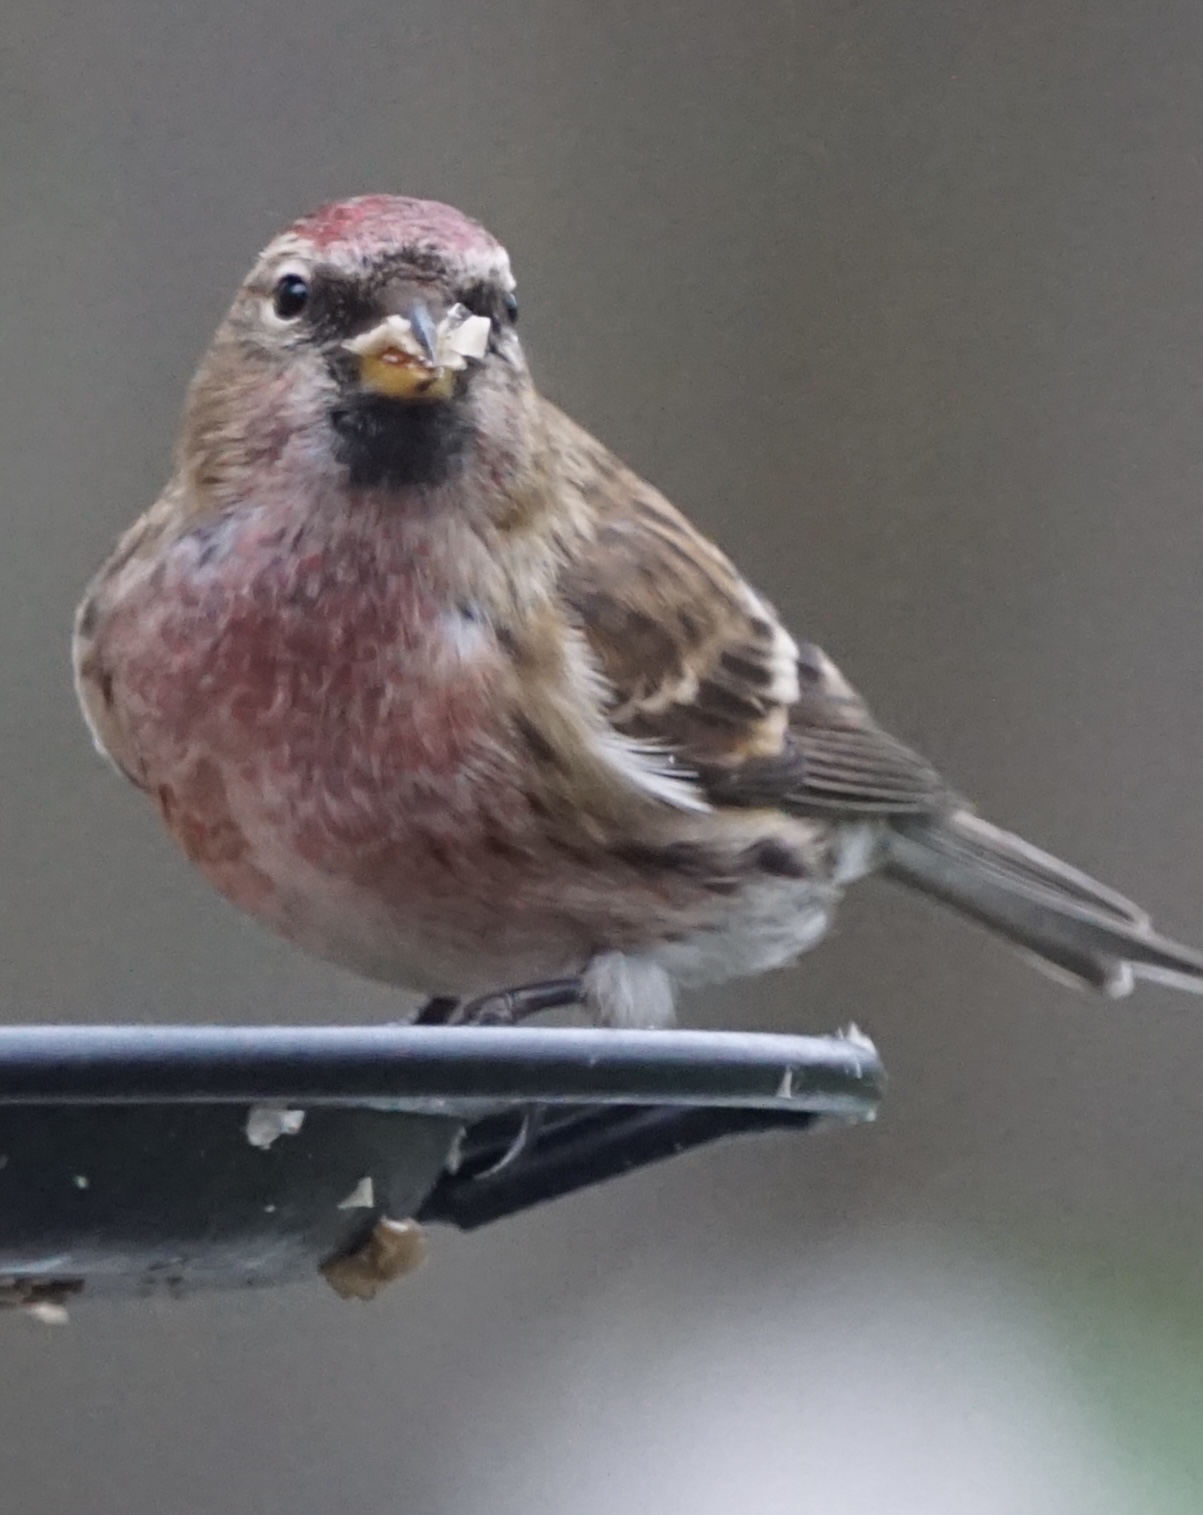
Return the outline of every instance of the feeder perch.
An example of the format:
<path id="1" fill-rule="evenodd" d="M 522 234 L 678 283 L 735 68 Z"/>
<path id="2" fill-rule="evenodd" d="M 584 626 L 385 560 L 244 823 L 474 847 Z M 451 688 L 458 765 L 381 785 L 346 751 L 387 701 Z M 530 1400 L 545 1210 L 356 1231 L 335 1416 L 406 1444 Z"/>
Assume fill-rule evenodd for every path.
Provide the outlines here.
<path id="1" fill-rule="evenodd" d="M 826 1037 L 684 1031 L 656 1032 L 548 1028 L 396 1026 L 354 1027 L 20 1026 L 0 1028 L 0 1303 L 25 1305 L 50 1318 L 70 1296 L 176 1294 L 204 1287 L 268 1286 L 308 1277 L 367 1243 L 382 1220 L 449 1224 L 469 1230 L 728 1135 L 871 1119 L 880 1095 L 882 1070 L 872 1045 L 857 1033 Z"/>

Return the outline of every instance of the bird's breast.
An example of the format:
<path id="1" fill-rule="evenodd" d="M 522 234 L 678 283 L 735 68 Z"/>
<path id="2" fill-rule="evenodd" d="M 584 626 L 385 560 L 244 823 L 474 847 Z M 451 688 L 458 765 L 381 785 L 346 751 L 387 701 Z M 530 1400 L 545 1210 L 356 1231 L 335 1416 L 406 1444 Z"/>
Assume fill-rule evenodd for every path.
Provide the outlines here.
<path id="1" fill-rule="evenodd" d="M 319 866 L 364 869 L 387 845 L 418 845 L 472 819 L 487 777 L 490 816 L 521 806 L 505 764 L 496 696 L 505 661 L 489 628 L 470 606 L 432 588 L 429 564 L 380 536 L 349 531 L 334 540 L 252 519 L 225 519 L 197 528 L 127 574 L 94 638 L 108 693 L 149 790 L 157 797 L 172 830 L 199 864 L 227 866 L 254 832 L 270 831 Z"/>

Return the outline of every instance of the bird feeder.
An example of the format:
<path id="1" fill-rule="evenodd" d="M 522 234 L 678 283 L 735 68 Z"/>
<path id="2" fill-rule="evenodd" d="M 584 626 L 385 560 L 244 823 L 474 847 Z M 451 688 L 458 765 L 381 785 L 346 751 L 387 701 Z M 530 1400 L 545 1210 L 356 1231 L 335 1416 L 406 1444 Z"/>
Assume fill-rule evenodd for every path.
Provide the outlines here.
<path id="1" fill-rule="evenodd" d="M 488 1027 L 380 1026 L 366 1027 L 28 1026 L 0 1028 L 0 1301 L 56 1319 L 72 1296 L 173 1295 L 209 1287 L 263 1287 L 316 1276 L 320 1268 L 342 1293 L 372 1294 L 355 1283 L 355 1269 L 391 1236 L 399 1252 L 379 1276 L 406 1269 L 419 1227 L 435 1222 L 470 1230 L 724 1137 L 777 1129 L 800 1134 L 824 1123 L 869 1120 L 880 1097 L 882 1070 L 873 1046 L 855 1031 L 828 1038 L 717 1032 Z"/>

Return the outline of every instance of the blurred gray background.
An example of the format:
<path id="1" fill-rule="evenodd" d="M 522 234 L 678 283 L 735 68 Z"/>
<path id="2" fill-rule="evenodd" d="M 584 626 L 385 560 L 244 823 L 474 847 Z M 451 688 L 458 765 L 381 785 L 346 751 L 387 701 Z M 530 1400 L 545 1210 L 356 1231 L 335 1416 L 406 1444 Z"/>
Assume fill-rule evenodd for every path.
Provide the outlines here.
<path id="1" fill-rule="evenodd" d="M 747 6 L 606 0 L 388 0 L 192 5 L 9 0 L 0 29 L 3 551 L 0 555 L 0 1013 L 13 1020 L 344 1020 L 395 1016 L 394 997 L 293 955 L 212 896 L 160 834 L 153 814 L 93 757 L 69 688 L 67 628 L 82 582 L 163 481 L 185 379 L 247 264 L 279 226 L 322 199 L 380 189 L 443 197 L 480 216 L 509 246 L 519 274 L 525 339 L 542 386 L 719 536 L 800 629 L 827 646 L 889 724 L 929 752 L 991 814 L 1139 896 L 1172 931 L 1203 940 L 1203 675 L 1199 655 L 1203 474 L 1203 10 L 1196 1 L 815 0 Z M 262 1297 L 78 1308 L 67 1331 L 0 1320 L 0 1463 L 4 1508 L 53 1515 L 322 1515 L 331 1509 L 425 1515 L 614 1515 L 635 1508 L 801 1515 L 1197 1512 L 1203 1495 L 1203 1005 L 1151 988 L 1119 1006 L 1080 1000 L 936 909 L 872 884 L 855 895 L 833 940 L 796 970 L 687 1007 L 699 1023 L 825 1030 L 855 1018 L 881 1044 L 893 1082 L 875 1128 L 703 1153 L 470 1238 L 439 1233 L 427 1269 L 366 1309 L 341 1304 L 318 1284 Z"/>

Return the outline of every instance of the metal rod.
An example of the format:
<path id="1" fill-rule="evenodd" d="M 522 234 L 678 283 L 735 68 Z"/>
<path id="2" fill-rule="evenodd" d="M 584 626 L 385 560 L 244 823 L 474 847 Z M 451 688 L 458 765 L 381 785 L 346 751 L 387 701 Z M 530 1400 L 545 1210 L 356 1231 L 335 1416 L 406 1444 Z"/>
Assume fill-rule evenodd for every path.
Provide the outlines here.
<path id="1" fill-rule="evenodd" d="M 285 1102 L 447 1110 L 518 1102 L 718 1105 L 769 1110 L 800 1110 L 852 1119 L 870 1116 L 880 1096 L 882 1069 L 873 1045 L 860 1035 L 809 1037 L 720 1032 L 659 1032 L 547 1028 L 336 1027 L 108 1026 L 0 1026 L 0 1103 Z"/>
<path id="2" fill-rule="evenodd" d="M 817 1118 L 809 1112 L 695 1107 L 668 1108 L 609 1107 L 550 1117 L 531 1147 L 511 1165 L 476 1174 L 472 1171 L 482 1156 L 502 1156 L 504 1142 L 470 1156 L 464 1166 L 443 1174 L 418 1213 L 421 1220 L 448 1223 L 467 1231 L 725 1137 L 743 1133 L 785 1128 L 797 1131 L 811 1127 Z M 470 1153 L 474 1136 L 470 1132 L 466 1144 Z"/>

